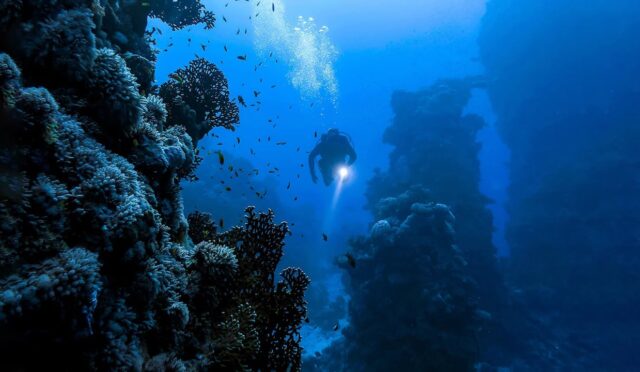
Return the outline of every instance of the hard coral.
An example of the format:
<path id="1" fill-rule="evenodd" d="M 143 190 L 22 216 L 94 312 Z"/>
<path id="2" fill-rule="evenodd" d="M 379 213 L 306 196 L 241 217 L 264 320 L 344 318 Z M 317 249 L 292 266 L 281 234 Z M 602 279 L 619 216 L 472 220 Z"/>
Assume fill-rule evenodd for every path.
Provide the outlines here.
<path id="1" fill-rule="evenodd" d="M 352 254 L 358 268 L 348 270 L 348 279 L 344 282 L 351 299 L 349 306 L 349 325 L 343 332 L 344 340 L 337 343 L 315 361 L 317 370 L 382 371 L 392 370 L 471 371 L 477 358 L 476 338 L 480 325 L 474 317 L 476 311 L 475 292 L 472 278 L 468 274 L 463 252 L 454 244 L 455 232 L 451 227 L 453 216 L 447 206 L 424 200 L 417 202 L 408 210 L 401 205 L 402 196 L 392 198 L 397 207 L 385 209 L 391 214 L 379 216 L 384 218 L 369 236 L 351 240 Z M 384 202 L 390 207 L 391 199 Z M 378 234 L 386 235 L 383 240 Z"/>
<path id="2" fill-rule="evenodd" d="M 202 58 L 195 58 L 186 68 L 180 68 L 171 75 L 172 79 L 162 84 L 159 93 L 165 102 L 169 113 L 167 121 L 169 125 L 184 125 L 195 144 L 214 127 L 222 127 L 230 130 L 239 120 L 237 105 L 229 101 L 227 81 L 221 71 L 212 63 Z"/>
<path id="3" fill-rule="evenodd" d="M 274 271 L 282 253 L 286 225 L 272 224 L 272 213 L 258 216 L 250 211 L 248 225 L 218 236 L 209 218 L 191 218 L 195 246 L 188 238 L 179 181 L 193 172 L 197 159 L 193 144 L 213 126 L 230 127 L 238 121 L 237 107 L 229 101 L 225 77 L 211 64 L 199 59 L 182 72 L 186 86 L 172 86 L 181 103 L 177 104 L 172 96 L 157 97 L 153 86 L 153 57 L 144 30 L 148 13 L 168 18 L 175 28 L 201 21 L 212 27 L 214 18 L 198 1 L 152 2 L 152 10 L 135 2 L 67 0 L 59 1 L 31 0 L 3 2 L 0 6 L 0 135 L 0 357 L 6 370 L 129 370 L 156 369 L 197 370 L 247 367 L 266 370 L 299 365 L 298 329 L 304 309 L 303 293 L 309 280 L 304 274 L 286 275 L 283 284 L 273 284 Z M 195 122 L 177 120 L 180 110 L 193 110 Z M 270 333 L 271 326 L 277 326 L 276 338 Z"/>
<path id="4" fill-rule="evenodd" d="M 196 24 L 204 24 L 206 29 L 210 29 L 214 27 L 216 19 L 213 13 L 205 9 L 204 5 L 201 4 L 199 0 L 151 0 L 150 5 L 151 11 L 148 16 L 158 18 L 170 25 L 173 30 L 179 29 Z"/>
<path id="5" fill-rule="evenodd" d="M 247 221 L 244 227 L 234 227 L 229 231 L 212 237 L 211 241 L 233 249 L 234 257 L 237 261 L 237 271 L 233 280 L 225 286 L 233 289 L 223 295 L 228 299 L 202 302 L 209 304 L 214 303 L 224 309 L 234 309 L 238 306 L 250 306 L 255 312 L 254 329 L 257 336 L 256 342 L 251 342 L 252 346 L 259 345 L 255 352 L 240 353 L 234 365 L 241 365 L 254 370 L 301 370 L 300 328 L 302 320 L 306 317 L 306 303 L 304 299 L 304 292 L 310 283 L 309 279 L 300 269 L 288 268 L 281 273 L 282 280 L 276 283 L 275 278 L 276 267 L 283 254 L 284 239 L 288 231 L 287 225 L 283 223 L 277 225 L 273 223 L 273 212 L 256 214 L 250 206 L 247 210 Z M 205 242 L 198 245 L 205 250 L 200 256 L 211 257 L 212 252 L 216 262 L 228 262 L 226 268 L 231 268 L 234 260 L 228 250 Z M 228 326 L 233 319 L 226 318 L 221 324 Z M 197 219 L 190 216 L 191 221 Z M 196 262 L 204 260 L 196 258 Z M 208 280 L 203 276 L 203 282 Z M 242 342 L 240 339 L 232 342 Z"/>

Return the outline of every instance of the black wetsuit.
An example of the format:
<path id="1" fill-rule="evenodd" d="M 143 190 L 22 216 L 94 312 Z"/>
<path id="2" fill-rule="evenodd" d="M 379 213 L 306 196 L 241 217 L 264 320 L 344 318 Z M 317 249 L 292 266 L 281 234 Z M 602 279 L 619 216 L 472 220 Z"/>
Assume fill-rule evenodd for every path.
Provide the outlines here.
<path id="1" fill-rule="evenodd" d="M 357 156 L 349 139 L 345 134 L 325 134 L 309 155 L 309 165 L 312 178 L 316 183 L 317 178 L 315 172 L 315 161 L 316 157 L 321 156 L 318 165 L 325 185 L 329 185 L 333 182 L 335 174 L 340 166 L 345 165 L 352 165 L 355 161 Z"/>

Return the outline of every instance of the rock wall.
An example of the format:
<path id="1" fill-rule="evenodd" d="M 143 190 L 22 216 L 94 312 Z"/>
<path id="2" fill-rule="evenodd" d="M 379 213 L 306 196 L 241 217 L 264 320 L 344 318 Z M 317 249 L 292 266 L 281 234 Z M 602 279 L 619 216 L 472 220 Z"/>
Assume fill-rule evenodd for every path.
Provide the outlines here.
<path id="1" fill-rule="evenodd" d="M 593 1 L 583 6 L 571 1 L 525 1 L 491 0 L 488 5 L 480 38 L 482 60 L 487 70 L 488 90 L 497 115 L 500 134 L 511 150 L 508 239 L 512 253 L 509 275 L 521 291 L 529 309 L 533 310 L 561 337 L 571 344 L 576 354 L 583 355 L 588 369 L 626 370 L 640 362 L 636 349 L 640 319 L 636 314 L 640 304 L 636 264 L 639 259 L 640 189 L 638 144 L 640 140 L 640 54 L 634 35 L 640 31 L 640 5 L 634 1 Z"/>

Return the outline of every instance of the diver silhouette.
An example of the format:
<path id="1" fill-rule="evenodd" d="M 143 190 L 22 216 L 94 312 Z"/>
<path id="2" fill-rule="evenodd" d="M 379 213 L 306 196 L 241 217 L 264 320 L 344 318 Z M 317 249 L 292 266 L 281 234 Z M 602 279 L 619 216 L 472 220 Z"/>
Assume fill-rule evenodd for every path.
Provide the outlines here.
<path id="1" fill-rule="evenodd" d="M 312 180 L 315 184 L 317 180 L 315 169 L 316 158 L 320 156 L 318 164 L 325 185 L 328 186 L 332 183 L 336 174 L 340 171 L 341 167 L 350 166 L 355 162 L 357 156 L 350 139 L 347 135 L 342 133 L 337 129 L 331 127 L 321 138 L 309 155 L 309 166 Z M 348 155 L 348 162 L 346 159 Z"/>

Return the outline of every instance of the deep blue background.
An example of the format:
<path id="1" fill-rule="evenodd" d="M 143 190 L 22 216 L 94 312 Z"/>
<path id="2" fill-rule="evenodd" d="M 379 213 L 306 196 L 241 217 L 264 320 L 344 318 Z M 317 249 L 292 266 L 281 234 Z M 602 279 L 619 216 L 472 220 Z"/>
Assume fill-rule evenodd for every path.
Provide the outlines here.
<path id="1" fill-rule="evenodd" d="M 418 90 L 441 78 L 463 77 L 482 74 L 476 39 L 485 5 L 483 0 L 355 1 L 326 0 L 274 2 L 289 31 L 296 26 L 298 16 L 313 17 L 317 28 L 325 24 L 330 30 L 324 35 L 335 46 L 338 53 L 333 65 L 338 89 L 336 97 L 322 90 L 312 97 L 293 86 L 288 77 L 297 62 L 259 53 L 255 47 L 265 41 L 256 37 L 255 15 L 259 8 L 262 25 L 271 23 L 270 0 L 260 7 L 253 1 L 205 2 L 219 18 L 215 29 L 207 31 L 197 26 L 174 32 L 154 19 L 149 26 L 161 29 L 163 34 L 155 34 L 159 51 L 156 77 L 159 83 L 165 81 L 169 73 L 185 65 L 197 54 L 217 64 L 227 77 L 232 97 L 243 96 L 249 105 L 261 101 L 260 107 L 240 107 L 241 122 L 234 133 L 219 128 L 199 143 L 205 159 L 199 170 L 200 182 L 183 185 L 187 213 L 197 208 L 213 213 L 216 218 L 224 218 L 226 227 L 239 221 L 246 205 L 275 209 L 277 220 L 286 220 L 292 224 L 293 235 L 288 239 L 283 264 L 300 266 L 313 278 L 312 290 L 325 287 L 332 296 L 341 296 L 339 269 L 333 263 L 334 257 L 348 250 L 347 238 L 367 231 L 371 217 L 363 207 L 366 184 L 375 168 L 386 168 L 388 147 L 382 143 L 382 133 L 392 119 L 390 100 L 393 90 Z M 308 152 L 316 142 L 315 131 L 319 135 L 330 127 L 337 127 L 351 135 L 359 156 L 352 179 L 344 188 L 335 208 L 330 208 L 335 188 L 311 183 L 306 165 Z M 497 202 L 492 207 L 497 228 L 494 238 L 500 255 L 509 252 L 501 232 L 507 217 L 502 209 L 508 178 L 506 171 L 507 152 L 491 125 L 478 136 L 483 145 L 481 155 L 482 175 L 481 190 Z M 495 120 L 485 92 L 477 91 L 467 110 L 479 114 L 490 124 Z M 312 352 L 321 346 L 319 333 L 308 328 L 304 341 L 306 350 Z M 320 58 L 312 51 L 297 51 L 312 62 Z M 218 166 L 217 149 L 227 156 L 225 167 Z M 228 168 L 229 164 L 246 171 L 236 178 Z M 268 194 L 263 199 L 258 198 L 249 187 Z M 249 169 L 258 169 L 259 176 L 247 176 Z M 237 55 L 247 55 L 247 61 L 238 60 Z M 329 235 L 329 241 L 323 241 L 322 233 Z M 261 92 L 257 99 L 253 94 L 254 89 Z M 279 172 L 269 173 L 276 166 Z"/>

